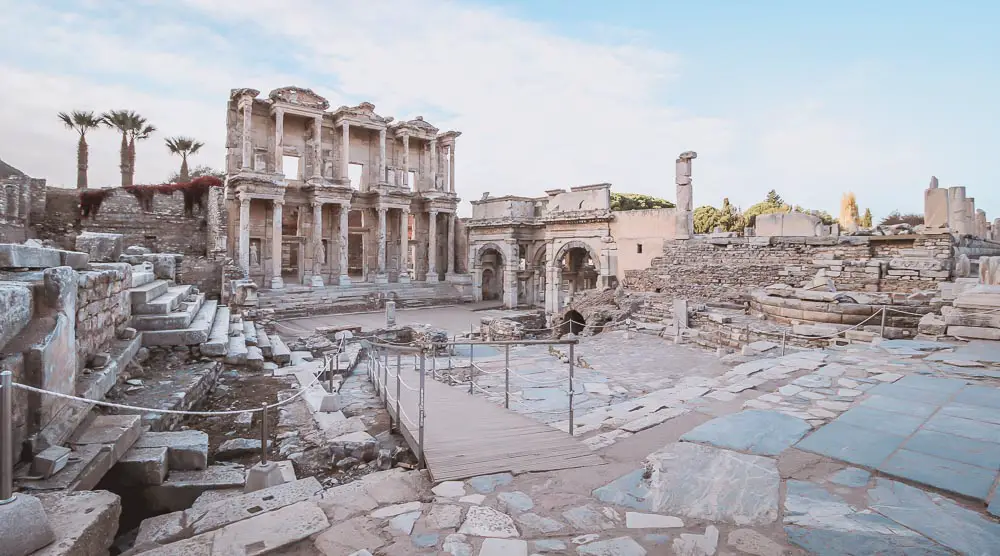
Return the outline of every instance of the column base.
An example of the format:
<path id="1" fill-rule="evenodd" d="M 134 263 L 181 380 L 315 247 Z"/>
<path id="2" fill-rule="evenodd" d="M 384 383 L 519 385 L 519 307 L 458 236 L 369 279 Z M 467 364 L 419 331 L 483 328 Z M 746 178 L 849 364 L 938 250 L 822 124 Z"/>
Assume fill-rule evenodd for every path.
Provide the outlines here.
<path id="1" fill-rule="evenodd" d="M 284 283 L 282 277 L 273 277 L 271 283 L 271 289 L 284 289 Z"/>
<path id="2" fill-rule="evenodd" d="M 428 273 L 425 279 L 425 282 L 430 283 L 437 283 L 441 280 L 439 280 L 439 276 L 437 272 L 428 272 Z"/>
<path id="3" fill-rule="evenodd" d="M 348 286 L 352 285 L 352 283 L 351 279 L 348 275 L 344 274 L 339 276 L 338 283 L 339 286 Z"/>
<path id="4" fill-rule="evenodd" d="M 325 287 L 325 283 L 320 275 L 313 275 L 310 279 L 310 286 L 312 287 L 321 288 Z"/>
<path id="5" fill-rule="evenodd" d="M 379 273 L 375 275 L 375 283 L 378 284 L 387 284 L 389 283 L 388 279 L 388 275 L 384 273 Z"/>

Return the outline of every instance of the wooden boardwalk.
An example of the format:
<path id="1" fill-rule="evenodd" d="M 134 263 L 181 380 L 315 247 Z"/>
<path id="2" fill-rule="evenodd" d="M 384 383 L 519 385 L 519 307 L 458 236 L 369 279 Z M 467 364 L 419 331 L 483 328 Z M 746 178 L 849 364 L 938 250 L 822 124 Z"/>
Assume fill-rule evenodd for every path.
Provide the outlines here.
<path id="1" fill-rule="evenodd" d="M 488 401 L 480 396 L 473 396 L 459 388 L 448 386 L 431 378 L 428 370 L 425 382 L 425 407 L 424 452 L 427 467 L 434 481 L 461 480 L 476 476 L 504 472 L 537 472 L 601 465 L 605 462 L 581 441 L 561 431 Z M 403 383 L 399 388 L 400 406 L 404 414 L 402 432 L 414 453 L 418 453 L 419 420 L 418 391 L 405 387 L 419 388 L 419 373 L 405 366 L 401 370 Z M 393 361 L 386 380 L 389 395 L 395 399 L 397 388 Z M 388 408 L 395 424 L 397 418 L 395 404 L 389 401 Z"/>

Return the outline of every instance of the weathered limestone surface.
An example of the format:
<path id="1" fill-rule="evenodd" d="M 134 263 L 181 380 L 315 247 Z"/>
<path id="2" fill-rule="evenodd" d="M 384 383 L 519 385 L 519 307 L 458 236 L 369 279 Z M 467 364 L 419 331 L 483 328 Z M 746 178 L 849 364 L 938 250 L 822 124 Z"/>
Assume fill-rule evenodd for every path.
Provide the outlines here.
<path id="1" fill-rule="evenodd" d="M 0 346 L 6 345 L 8 341 L 15 337 L 30 322 L 33 312 L 33 297 L 29 288 L 24 284 L 13 282 L 0 282 Z"/>
<path id="2" fill-rule="evenodd" d="M 97 262 L 117 262 L 122 254 L 124 243 L 124 237 L 120 234 L 101 233 L 91 232 L 84 232 L 76 237 L 76 250 L 89 254 L 92 261 Z"/>
<path id="3" fill-rule="evenodd" d="M 56 534 L 56 542 L 33 554 L 37 556 L 100 556 L 106 554 L 117 534 L 121 509 L 121 504 L 118 496 L 110 492 L 98 491 L 43 493 L 38 495 Z"/>

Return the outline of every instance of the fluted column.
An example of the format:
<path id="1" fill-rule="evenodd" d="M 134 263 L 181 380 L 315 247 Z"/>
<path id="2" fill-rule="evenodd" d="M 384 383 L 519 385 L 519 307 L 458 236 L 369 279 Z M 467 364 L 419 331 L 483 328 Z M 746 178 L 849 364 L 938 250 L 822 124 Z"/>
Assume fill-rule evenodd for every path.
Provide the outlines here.
<path id="1" fill-rule="evenodd" d="M 274 113 L 275 123 L 275 132 L 274 159 L 275 173 L 283 173 L 283 137 L 284 133 L 283 126 L 283 119 L 284 113 L 281 108 L 277 108 Z M 297 179 L 299 176 L 291 176 L 292 179 Z M 287 178 L 290 176 L 284 176 Z"/>
<path id="2" fill-rule="evenodd" d="M 402 209 L 400 215 L 400 248 L 399 277 L 398 281 L 401 283 L 409 283 L 410 279 L 407 271 L 409 248 L 409 236 L 408 232 L 409 222 L 409 213 L 408 209 Z"/>
<path id="3" fill-rule="evenodd" d="M 314 119 L 314 145 L 313 168 L 312 177 L 316 179 L 322 179 L 322 171 L 323 167 L 322 154 L 322 143 L 321 139 L 322 127 L 322 116 L 316 116 Z"/>
<path id="4" fill-rule="evenodd" d="M 342 124 L 342 143 L 341 166 L 341 177 L 343 181 L 349 183 L 350 141 L 350 126 L 348 122 L 344 121 Z"/>
<path id="5" fill-rule="evenodd" d="M 447 215 L 447 259 L 445 269 L 446 274 L 455 274 L 455 226 L 456 220 L 454 212 Z"/>
<path id="6" fill-rule="evenodd" d="M 239 242 L 238 246 L 240 266 L 249 277 L 250 264 L 249 243 L 250 205 L 250 200 L 247 196 L 240 199 L 239 228 Z"/>
<path id="7" fill-rule="evenodd" d="M 432 190 L 438 190 L 438 183 L 437 179 L 438 175 L 438 165 L 436 139 L 432 139 L 430 142 L 430 171 L 432 182 Z"/>
<path id="8" fill-rule="evenodd" d="M 382 128 L 379 132 L 379 151 L 378 174 L 377 184 L 381 184 L 386 183 L 386 130 Z"/>
<path id="9" fill-rule="evenodd" d="M 437 231 L 436 223 L 438 214 L 437 211 L 429 211 L 429 218 L 428 243 L 428 269 L 426 279 L 427 282 L 438 282 L 439 278 L 436 267 Z"/>
<path id="10" fill-rule="evenodd" d="M 272 229 L 272 289 L 282 289 L 284 286 L 281 274 L 282 270 L 282 216 L 283 200 L 273 200 Z"/>
<path id="11" fill-rule="evenodd" d="M 455 144 L 456 143 L 452 142 L 449 147 L 450 152 L 449 161 L 449 191 L 453 193 L 455 192 Z"/>
<path id="12" fill-rule="evenodd" d="M 251 170 L 253 161 L 252 140 L 251 130 L 252 132 L 252 99 L 243 103 L 243 119 L 242 142 L 242 162 L 241 167 L 245 170 Z"/>
<path id="13" fill-rule="evenodd" d="M 346 203 L 340 204 L 339 234 L 339 264 L 340 270 L 339 281 L 339 285 L 343 286 L 347 286 L 351 285 L 351 281 L 348 275 L 348 240 L 350 204 Z"/>
<path id="14" fill-rule="evenodd" d="M 404 186 L 413 189 L 413 184 L 409 184 L 410 176 L 410 168 L 409 145 L 409 136 L 404 134 L 402 137 L 403 143 L 403 182 Z"/>
<path id="15" fill-rule="evenodd" d="M 386 266 L 386 250 L 387 228 L 387 208 L 381 207 L 377 209 L 378 218 L 377 257 L 377 266 L 376 283 L 387 283 Z"/>
<path id="16" fill-rule="evenodd" d="M 313 201 L 312 205 L 313 213 L 312 242 L 313 264 L 312 275 L 310 279 L 310 285 L 313 287 L 325 287 L 322 277 L 322 268 L 325 257 L 322 240 L 322 221 L 323 203 L 319 201 Z"/>

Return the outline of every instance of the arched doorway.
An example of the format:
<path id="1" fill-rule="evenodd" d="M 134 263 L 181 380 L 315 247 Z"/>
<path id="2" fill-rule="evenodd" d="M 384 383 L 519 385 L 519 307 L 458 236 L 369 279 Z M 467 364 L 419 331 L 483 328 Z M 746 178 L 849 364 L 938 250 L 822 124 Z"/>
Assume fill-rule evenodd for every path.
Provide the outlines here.
<path id="1" fill-rule="evenodd" d="M 476 260 L 476 264 L 480 270 L 482 300 L 503 300 L 505 292 L 504 275 L 506 262 L 501 250 L 495 244 L 487 244 L 479 249 Z"/>
<path id="2" fill-rule="evenodd" d="M 560 268 L 562 281 L 561 288 L 570 297 L 576 292 L 597 288 L 600 280 L 600 262 L 592 248 L 582 242 L 574 241 L 563 246 L 557 254 L 556 263 Z"/>
<path id="3" fill-rule="evenodd" d="M 582 333 L 586 326 L 584 317 L 578 311 L 570 310 L 563 317 L 562 322 L 560 325 L 560 335 L 571 333 L 575 335 Z"/>
<path id="4" fill-rule="evenodd" d="M 501 299 L 502 295 L 502 286 L 498 282 L 496 273 L 491 269 L 484 269 L 482 275 L 482 294 L 483 300 L 492 300 Z"/>

